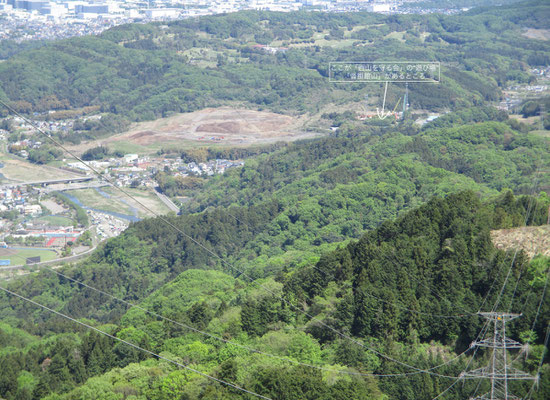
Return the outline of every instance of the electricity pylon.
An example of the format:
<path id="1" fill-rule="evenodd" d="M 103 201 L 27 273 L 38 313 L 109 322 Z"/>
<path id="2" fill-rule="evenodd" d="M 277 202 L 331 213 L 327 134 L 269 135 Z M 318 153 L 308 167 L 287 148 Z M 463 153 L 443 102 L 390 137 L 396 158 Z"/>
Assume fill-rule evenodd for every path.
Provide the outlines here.
<path id="1" fill-rule="evenodd" d="M 492 337 L 485 338 L 478 341 L 474 341 L 471 345 L 473 347 L 481 347 L 492 349 L 491 357 L 488 366 L 465 372 L 460 375 L 466 378 L 490 379 L 491 390 L 483 395 L 470 398 L 470 400 L 520 400 L 520 398 L 510 393 L 508 389 L 508 382 L 514 380 L 538 380 L 538 378 L 529 374 L 512 367 L 509 362 L 507 351 L 510 349 L 519 349 L 524 346 L 520 343 L 506 337 L 506 323 L 522 315 L 518 314 L 491 312 L 481 312 L 477 313 L 492 322 L 494 328 Z"/>
<path id="2" fill-rule="evenodd" d="M 408 97 L 408 83 L 407 81 L 405 89 L 405 93 L 403 103 L 403 109 L 402 113 L 403 117 L 404 118 L 406 111 L 408 111 L 409 106 Z"/>

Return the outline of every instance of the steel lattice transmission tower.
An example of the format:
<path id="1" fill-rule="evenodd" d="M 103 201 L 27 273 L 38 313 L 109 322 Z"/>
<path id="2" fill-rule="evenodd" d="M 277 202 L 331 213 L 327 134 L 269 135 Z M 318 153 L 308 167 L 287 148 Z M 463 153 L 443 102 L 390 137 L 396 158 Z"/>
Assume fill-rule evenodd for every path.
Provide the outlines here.
<path id="1" fill-rule="evenodd" d="M 520 343 L 506 337 L 506 323 L 522 315 L 518 314 L 491 312 L 480 312 L 478 314 L 489 320 L 493 325 L 493 336 L 472 343 L 471 347 L 483 347 L 492 350 L 490 362 L 488 366 L 473 370 L 464 372 L 461 376 L 465 378 L 473 378 L 486 379 L 490 380 L 491 390 L 487 393 L 480 396 L 472 397 L 471 400 L 520 400 L 520 398 L 510 393 L 508 389 L 508 383 L 512 380 L 538 380 L 538 378 L 529 374 L 512 367 L 508 359 L 507 351 L 511 349 L 519 349 L 524 346 Z"/>

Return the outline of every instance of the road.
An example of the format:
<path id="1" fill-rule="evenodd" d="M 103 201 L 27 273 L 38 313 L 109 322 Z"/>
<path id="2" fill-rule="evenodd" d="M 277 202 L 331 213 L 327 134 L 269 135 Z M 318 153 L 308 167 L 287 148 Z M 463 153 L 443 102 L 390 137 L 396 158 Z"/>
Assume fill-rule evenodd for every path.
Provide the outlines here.
<path id="1" fill-rule="evenodd" d="M 154 191 L 159 198 L 169 209 L 177 214 L 181 211 L 180 210 L 179 207 L 175 204 L 165 195 L 161 193 L 159 188 L 158 186 L 154 188 Z"/>
<path id="2" fill-rule="evenodd" d="M 41 192 L 47 193 L 57 191 L 74 190 L 94 188 L 98 188 L 102 187 L 111 186 L 108 182 L 94 181 L 91 182 L 76 183 L 62 184 L 53 184 L 39 190 L 43 191 Z"/>
<path id="3" fill-rule="evenodd" d="M 61 179 L 47 180 L 40 181 L 22 182 L 0 185 L 1 189 L 2 188 L 14 186 L 14 184 L 19 185 L 26 185 L 30 186 L 35 185 L 48 185 L 55 184 L 68 183 L 83 182 L 90 181 L 95 178 L 91 176 L 84 177 L 77 177 Z"/>

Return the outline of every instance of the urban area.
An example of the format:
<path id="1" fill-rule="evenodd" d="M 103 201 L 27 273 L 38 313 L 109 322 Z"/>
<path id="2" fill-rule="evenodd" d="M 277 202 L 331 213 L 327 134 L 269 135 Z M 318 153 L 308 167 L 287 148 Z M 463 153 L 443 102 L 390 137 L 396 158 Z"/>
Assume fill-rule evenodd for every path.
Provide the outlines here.
<path id="1" fill-rule="evenodd" d="M 361 10 L 380 13 L 416 13 L 433 12 L 434 10 L 423 10 L 420 3 L 416 1 L 398 0 L 393 1 L 349 0 L 207 0 L 122 1 L 108 1 L 103 0 L 91 1 L 70 0 L 62 1 L 38 0 L 0 0 L 0 39 L 7 39 L 19 41 L 32 40 L 50 40 L 80 35 L 98 34 L 107 29 L 117 25 L 136 22 L 166 21 L 214 14 L 227 13 L 243 10 L 263 10 L 287 12 L 303 9 L 315 11 L 341 12 Z M 439 12 L 450 14 L 463 10 L 463 8 L 443 8 Z"/>

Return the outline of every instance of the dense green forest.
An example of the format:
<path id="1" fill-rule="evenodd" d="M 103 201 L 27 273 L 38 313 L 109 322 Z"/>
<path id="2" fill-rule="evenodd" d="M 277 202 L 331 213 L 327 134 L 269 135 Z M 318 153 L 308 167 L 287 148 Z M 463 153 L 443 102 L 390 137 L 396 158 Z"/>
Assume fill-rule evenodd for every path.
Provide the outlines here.
<path id="1" fill-rule="evenodd" d="M 132 223 L 121 235 L 105 242 L 87 259 L 60 269 L 42 268 L 1 284 L 5 288 L 87 325 L 82 325 L 0 291 L 0 397 L 9 400 L 94 400 L 251 399 L 256 397 L 222 381 L 275 400 L 329 399 L 430 400 L 451 386 L 462 371 L 487 365 L 489 352 L 468 347 L 486 327 L 477 312 L 499 308 L 523 314 L 509 326 L 508 335 L 529 350 L 515 355 L 514 365 L 535 376 L 542 360 L 540 384 L 532 399 L 550 399 L 550 364 L 543 345 L 550 317 L 547 287 L 550 258 L 539 255 L 531 259 L 522 251 L 495 249 L 490 230 L 546 224 L 550 205 L 549 142 L 487 103 L 499 100 L 502 88 L 512 82 L 529 82 L 528 67 L 548 64 L 549 43 L 521 37 L 524 27 L 545 28 L 550 17 L 545 1 L 532 1 L 519 6 L 474 9 L 461 16 L 242 12 L 160 24 L 134 24 L 113 28 L 100 35 L 38 44 L 36 48 L 16 50 L 8 42 L 0 51 L 10 57 L 0 64 L 1 95 L 23 112 L 90 107 L 107 115 L 99 122 L 77 125 L 76 130 L 102 135 L 125 129 L 127 123 L 220 104 L 235 103 L 287 113 L 317 112 L 328 104 L 344 103 L 365 96 L 362 85 L 341 89 L 326 82 L 328 60 L 420 59 L 442 61 L 442 85 L 409 87 L 411 106 L 428 110 L 452 110 L 421 127 L 406 119 L 392 124 L 359 123 L 350 112 L 328 112 L 322 117 L 339 129 L 327 137 L 255 148 L 191 148 L 182 152 L 183 160 L 199 162 L 211 158 L 247 158 L 244 166 L 210 178 L 175 179 L 159 170 L 156 180 L 167 194 L 188 196 L 181 213 Z M 487 390 L 487 383 L 464 379 L 439 398 L 459 400 Z M 525 116 L 538 115 L 546 99 L 523 105 Z M 89 161 L 107 156 L 111 150 L 100 146 L 86 152 Z M 290 48 L 272 55 L 254 47 L 254 43 Z M 523 397 L 531 386 L 527 382 L 510 385 L 513 392 Z M 128 342 L 161 357 L 135 349 Z M 193 369 L 178 368 L 168 359 Z M 392 97 L 404 88 L 394 87 Z"/>
<path id="2" fill-rule="evenodd" d="M 334 14 L 303 12 L 290 13 L 244 12 L 171 22 L 161 27 L 157 24 L 134 24 L 116 27 L 97 37 L 74 38 L 44 44 L 38 48 L 21 51 L 0 64 L 1 96 L 22 112 L 40 111 L 97 106 L 106 116 L 106 126 L 82 127 L 89 135 L 105 134 L 124 129 L 128 121 L 152 119 L 175 112 L 183 112 L 234 102 L 286 113 L 317 112 L 330 103 L 340 104 L 361 99 L 365 90 L 377 97 L 379 93 L 378 85 L 342 87 L 328 82 L 327 73 L 329 61 L 400 60 L 441 61 L 443 82 L 439 85 L 411 84 L 409 100 L 413 109 L 448 110 L 498 100 L 505 85 L 533 81 L 528 72 L 529 65 L 549 65 L 550 44 L 544 41 L 529 39 L 520 35 L 524 27 L 542 27 L 550 17 L 545 1 L 533 1 L 518 7 L 494 9 L 475 9 L 464 15 L 384 15 L 364 13 Z M 256 44 L 288 48 L 273 55 L 253 46 Z M 393 84 L 388 101 L 395 100 L 405 88 Z"/>
<path id="3" fill-rule="evenodd" d="M 358 398 L 431 399 L 453 382 L 447 378 L 425 374 L 379 378 L 359 374 L 412 372 L 407 368 L 365 349 L 362 345 L 422 370 L 445 363 L 465 351 L 484 324 L 473 312 L 493 305 L 511 264 L 512 284 L 507 285 L 499 301 L 524 314 L 511 328 L 512 337 L 525 343 L 531 339 L 530 356 L 521 367 L 534 373 L 543 349 L 541 344 L 550 315 L 546 301 L 531 332 L 550 260 L 541 256 L 531 261 L 523 256 L 494 249 L 489 236 L 490 229 L 521 226 L 527 214 L 527 225 L 545 224 L 550 198 L 541 189 L 548 186 L 547 176 L 538 173 L 548 165 L 548 145 L 542 138 L 515 129 L 521 128 L 492 108 L 472 108 L 449 114 L 413 132 L 407 124 L 391 129 L 343 124 L 336 136 L 252 150 L 245 167 L 205 181 L 185 194 L 196 196 L 186 206 L 184 215 L 167 219 L 179 232 L 161 219 L 149 219 L 131 225 L 122 235 L 105 243 L 86 261 L 63 270 L 64 277 L 47 269 L 9 283 L 9 289 L 139 346 L 273 399 Z M 0 395 L 10 399 L 95 399 L 248 398 L 242 394 L 104 337 L 2 293 L 0 304 L 5 350 L 1 353 L 0 364 L 11 368 L 0 382 Z M 484 365 L 487 355 L 482 353 L 471 364 L 465 355 L 437 370 L 437 374 L 455 376 L 467 367 Z M 476 388 L 468 382 L 447 394 L 446 399 L 463 399 Z M 546 363 L 538 399 L 547 398 L 548 374 Z M 154 316 L 109 297 L 106 293 L 140 305 Z M 185 151 L 188 159 L 203 156 L 203 149 Z M 99 289 L 104 293 L 77 285 L 72 279 Z M 338 335 L 335 330 L 351 336 L 359 345 Z M 274 359 L 249 348 L 282 357 Z M 222 339 L 201 335 L 195 328 Z M 514 197 L 508 188 L 526 195 Z"/>
<path id="4" fill-rule="evenodd" d="M 544 196 L 535 201 L 508 193 L 483 203 L 474 192 L 464 192 L 443 198 L 436 198 L 350 243 L 324 255 L 317 263 L 286 268 L 253 284 L 231 264 L 212 257 L 158 219 L 133 224 L 121 237 L 110 241 L 87 262 L 63 272 L 70 277 L 130 301 L 141 299 L 140 306 L 155 313 L 150 315 L 79 285 L 49 271 L 9 283 L 9 289 L 97 326 L 115 336 L 271 398 L 284 399 L 380 398 L 405 399 L 432 398 L 451 382 L 446 378 L 424 374 L 379 379 L 346 373 L 402 373 L 410 370 L 366 349 L 371 349 L 422 369 L 448 361 L 456 353 L 462 353 L 484 325 L 474 312 L 495 302 L 509 267 L 513 278 L 499 300 L 524 316 L 511 328 L 510 335 L 524 342 L 535 336 L 524 367 L 534 372 L 542 351 L 541 343 L 550 313 L 549 302 L 544 302 L 533 332 L 531 328 L 543 290 L 548 259 L 538 258 L 530 261 L 521 254 L 511 263 L 513 255 L 494 248 L 489 237 L 489 229 L 521 224 L 529 209 L 529 224 L 543 224 L 550 199 Z M 127 346 L 91 332 L 2 293 L 2 341 L 6 344 L 0 356 L 4 372 L 0 381 L 2 396 L 11 399 L 47 398 L 51 399 L 186 398 L 243 398 L 242 394 L 151 358 Z M 240 224 L 225 211 L 173 218 L 172 222 L 219 254 L 230 253 L 256 236 L 253 232 L 278 216 L 275 202 L 271 207 L 254 207 L 238 209 Z M 438 374 L 454 376 L 467 366 L 467 356 L 438 369 Z M 463 398 L 476 387 L 470 381 L 446 398 Z M 548 368 L 544 366 L 541 389 L 534 398 L 547 399 Z M 325 326 L 353 335 L 366 348 L 340 337 Z M 282 357 L 275 359 L 237 346 L 243 345 Z M 204 336 L 189 328 L 203 330 L 231 343 Z M 481 354 L 472 365 L 478 366 L 486 362 Z M 185 325 L 158 319 L 158 314 Z"/>

